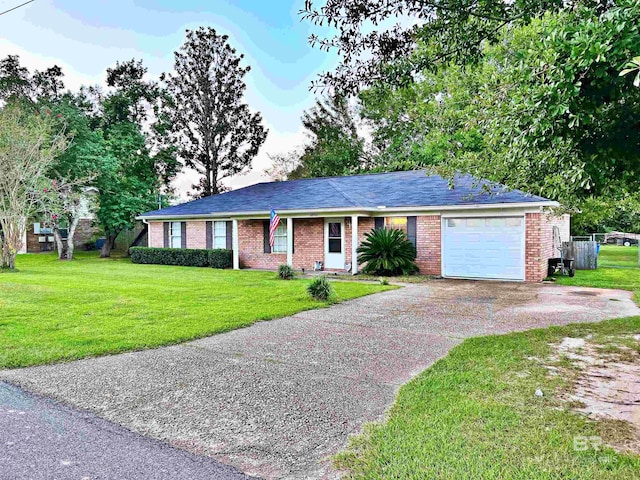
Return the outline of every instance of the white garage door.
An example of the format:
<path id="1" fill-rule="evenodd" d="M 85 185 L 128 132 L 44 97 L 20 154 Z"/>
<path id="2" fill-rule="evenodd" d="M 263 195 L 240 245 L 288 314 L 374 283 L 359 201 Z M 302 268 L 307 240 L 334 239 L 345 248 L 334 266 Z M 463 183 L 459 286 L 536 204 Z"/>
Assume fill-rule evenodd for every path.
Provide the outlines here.
<path id="1" fill-rule="evenodd" d="M 524 217 L 476 217 L 474 218 L 449 218 L 444 220 L 443 249 L 443 275 L 447 277 L 481 278 L 492 279 L 525 280 L 524 262 Z"/>

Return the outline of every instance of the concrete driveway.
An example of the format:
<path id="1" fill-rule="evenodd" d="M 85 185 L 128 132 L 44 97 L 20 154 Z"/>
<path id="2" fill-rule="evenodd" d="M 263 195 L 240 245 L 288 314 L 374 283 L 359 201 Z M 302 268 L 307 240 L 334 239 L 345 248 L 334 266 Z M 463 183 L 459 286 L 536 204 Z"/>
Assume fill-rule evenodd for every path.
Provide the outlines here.
<path id="1" fill-rule="evenodd" d="M 96 414 L 132 430 L 197 454 L 211 456 L 252 475 L 268 478 L 336 478 L 328 457 L 344 447 L 350 434 L 358 433 L 365 422 L 384 419 L 385 410 L 392 404 L 399 386 L 446 354 L 453 347 L 468 337 L 578 322 L 587 322 L 640 314 L 629 292 L 544 285 L 442 280 L 361 298 L 325 309 L 310 311 L 181 345 L 56 365 L 0 372 L 0 378 Z"/>

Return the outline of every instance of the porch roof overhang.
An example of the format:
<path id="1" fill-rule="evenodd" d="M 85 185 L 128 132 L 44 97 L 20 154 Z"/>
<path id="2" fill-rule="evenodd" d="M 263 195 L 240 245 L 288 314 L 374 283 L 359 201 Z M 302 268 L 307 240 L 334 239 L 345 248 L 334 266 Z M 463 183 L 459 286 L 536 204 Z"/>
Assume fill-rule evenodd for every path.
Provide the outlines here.
<path id="1" fill-rule="evenodd" d="M 482 204 L 398 207 L 380 205 L 375 208 L 353 208 L 349 209 L 339 208 L 277 210 L 278 215 L 282 218 L 312 218 L 350 216 L 373 217 L 407 215 L 423 215 L 436 214 L 442 212 L 453 212 L 512 211 L 516 210 L 530 212 L 539 211 L 550 208 L 558 208 L 560 204 L 554 201 L 543 201 L 539 202 L 525 202 Z M 270 219 L 270 211 L 247 211 L 245 212 L 213 212 L 205 214 L 170 214 L 164 215 L 160 213 L 136 217 L 137 220 L 149 221 L 180 220 L 247 219 Z"/>

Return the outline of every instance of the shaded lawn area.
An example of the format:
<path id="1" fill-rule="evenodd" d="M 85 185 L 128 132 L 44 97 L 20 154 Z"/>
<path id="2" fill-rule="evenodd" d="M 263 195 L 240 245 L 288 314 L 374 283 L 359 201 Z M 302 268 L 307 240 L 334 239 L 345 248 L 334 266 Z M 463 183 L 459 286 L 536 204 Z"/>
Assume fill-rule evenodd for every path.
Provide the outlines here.
<path id="1" fill-rule="evenodd" d="M 567 478 L 576 479 L 623 479 L 636 478 L 640 469 L 640 457 L 628 454 L 619 454 L 606 447 L 581 451 L 574 449 L 574 437 L 601 436 L 605 442 L 618 434 L 604 423 L 596 423 L 570 410 L 568 405 L 559 399 L 559 394 L 570 386 L 570 381 L 560 375 L 552 376 L 539 359 L 547 359 L 553 353 L 550 343 L 559 342 L 565 337 L 584 337 L 590 333 L 605 342 L 608 337 L 640 332 L 640 316 L 591 324 L 579 324 L 498 336 L 479 337 L 467 340 L 452 350 L 449 355 L 402 387 L 385 423 L 368 425 L 364 434 L 354 439 L 349 449 L 336 457 L 336 466 L 350 470 L 350 478 L 365 479 L 377 478 L 432 479 L 438 478 L 533 479 Z M 533 394 L 539 387 L 545 394 L 538 398 Z"/>
<path id="2" fill-rule="evenodd" d="M 311 300 L 306 291 L 307 280 L 278 281 L 273 272 L 218 270 L 206 268 L 141 265 L 132 264 L 128 259 L 99 259 L 96 253 L 79 252 L 78 259 L 71 262 L 59 262 L 54 255 L 23 255 L 18 257 L 17 272 L 0 272 L 0 368 L 10 368 L 167 345 L 247 326 L 257 321 L 283 317 L 304 310 L 322 307 L 327 304 Z M 338 302 L 396 287 L 353 282 L 334 282 Z"/>
<path id="3" fill-rule="evenodd" d="M 566 276 L 556 276 L 557 283 L 564 285 L 570 285 L 601 288 L 608 288 L 628 290 L 634 292 L 636 302 L 640 303 L 640 268 L 638 268 L 638 247 L 611 246 L 607 245 L 601 247 L 597 270 L 577 270 L 573 278 Z"/>
<path id="4" fill-rule="evenodd" d="M 571 410 L 568 404 L 560 399 L 561 394 L 571 388 L 571 379 L 561 375 L 553 376 L 540 360 L 548 359 L 553 352 L 550 344 L 558 343 L 565 337 L 585 337 L 590 334 L 604 346 L 623 335 L 640 334 L 640 316 L 592 324 L 579 324 L 505 335 L 468 339 L 431 367 L 402 387 L 385 423 L 367 425 L 363 434 L 353 439 L 348 449 L 335 458 L 336 465 L 349 471 L 348 478 L 360 479 L 381 478 L 425 479 L 438 478 L 527 479 L 622 479 L 637 478 L 640 470 L 640 457 L 628 454 L 619 454 L 608 448 L 576 451 L 573 439 L 596 436 L 616 444 L 626 432 L 606 422 L 593 422 Z M 577 271 L 575 277 L 557 276 L 558 284 L 590 287 L 628 289 L 635 292 L 636 301 L 640 301 L 640 269 L 636 267 L 638 248 L 605 246 L 601 250 L 598 271 Z M 533 394 L 539 387 L 545 394 L 538 398 Z M 633 348 L 640 348 L 636 341 Z"/>

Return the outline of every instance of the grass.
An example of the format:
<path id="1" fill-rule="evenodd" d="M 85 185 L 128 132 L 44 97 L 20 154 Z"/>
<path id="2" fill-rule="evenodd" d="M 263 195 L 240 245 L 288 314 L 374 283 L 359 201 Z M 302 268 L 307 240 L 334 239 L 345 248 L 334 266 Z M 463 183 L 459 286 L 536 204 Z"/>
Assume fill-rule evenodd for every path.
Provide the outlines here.
<path id="1" fill-rule="evenodd" d="M 635 292 L 636 302 L 640 303 L 640 268 L 638 268 L 638 247 L 628 247 L 603 245 L 600 251 L 597 270 L 578 270 L 573 278 L 566 276 L 557 276 L 557 283 L 564 285 L 570 285 L 590 287 L 622 289 Z"/>
<path id="2" fill-rule="evenodd" d="M 598 267 L 638 267 L 638 247 L 634 246 L 626 247 L 610 245 L 601 245 L 598 261 Z"/>
<path id="3" fill-rule="evenodd" d="M 80 253 L 73 262 L 59 262 L 54 255 L 19 255 L 17 266 L 20 271 L 0 273 L 0 368 L 19 367 L 155 347 L 172 344 L 248 326 L 258 321 L 283 317 L 304 310 L 322 307 L 328 304 L 312 300 L 306 292 L 307 280 L 281 281 L 271 272 L 217 270 L 202 268 L 147 265 L 134 265 L 127 259 L 99 259 L 95 253 Z M 394 288 L 359 282 L 335 282 L 334 287 L 339 301 Z"/>
<path id="4" fill-rule="evenodd" d="M 552 376 L 539 360 L 552 354 L 550 343 L 559 342 L 565 336 L 575 337 L 588 335 L 615 336 L 640 332 L 640 317 L 592 324 L 582 324 L 556 328 L 534 330 L 522 333 L 469 339 L 452 350 L 449 355 L 402 387 L 385 424 L 369 424 L 362 435 L 353 440 L 348 450 L 338 455 L 335 465 L 349 470 L 350 478 L 365 479 L 382 478 L 395 479 L 477 478 L 488 479 L 622 479 L 635 478 L 640 470 L 640 456 L 619 454 L 608 448 L 576 451 L 573 439 L 596 436 L 607 438 L 607 425 L 594 422 L 571 411 L 569 406 L 558 397 L 569 386 L 570 380 L 561 376 Z M 544 397 L 534 396 L 536 389 L 543 390 Z"/>
<path id="5" fill-rule="evenodd" d="M 466 340 L 430 368 L 402 387 L 385 423 L 368 424 L 362 435 L 352 439 L 349 448 L 335 457 L 336 466 L 348 471 L 348 479 L 438 479 L 461 478 L 504 479 L 621 479 L 636 478 L 640 469 L 640 457 L 616 452 L 607 447 L 582 451 L 574 449 L 575 438 L 579 442 L 586 437 L 600 437 L 615 444 L 615 436 L 624 435 L 624 429 L 612 428 L 609 422 L 593 422 L 571 410 L 571 404 L 561 400 L 560 395 L 572 387 L 571 375 L 551 375 L 541 360 L 550 358 L 553 344 L 565 337 L 584 337 L 590 334 L 605 351 L 640 332 L 640 316 L 591 324 L 579 324 L 498 336 L 480 337 Z M 602 248 L 599 264 L 604 266 L 595 271 L 577 271 L 575 278 L 557 277 L 560 284 L 627 289 L 635 292 L 640 301 L 640 269 L 630 268 L 633 261 L 637 261 L 637 248 L 607 247 Z M 533 395 L 538 388 L 544 392 L 543 398 Z M 572 366 L 561 362 L 557 365 L 566 369 Z M 636 341 L 629 348 L 639 348 Z"/>

